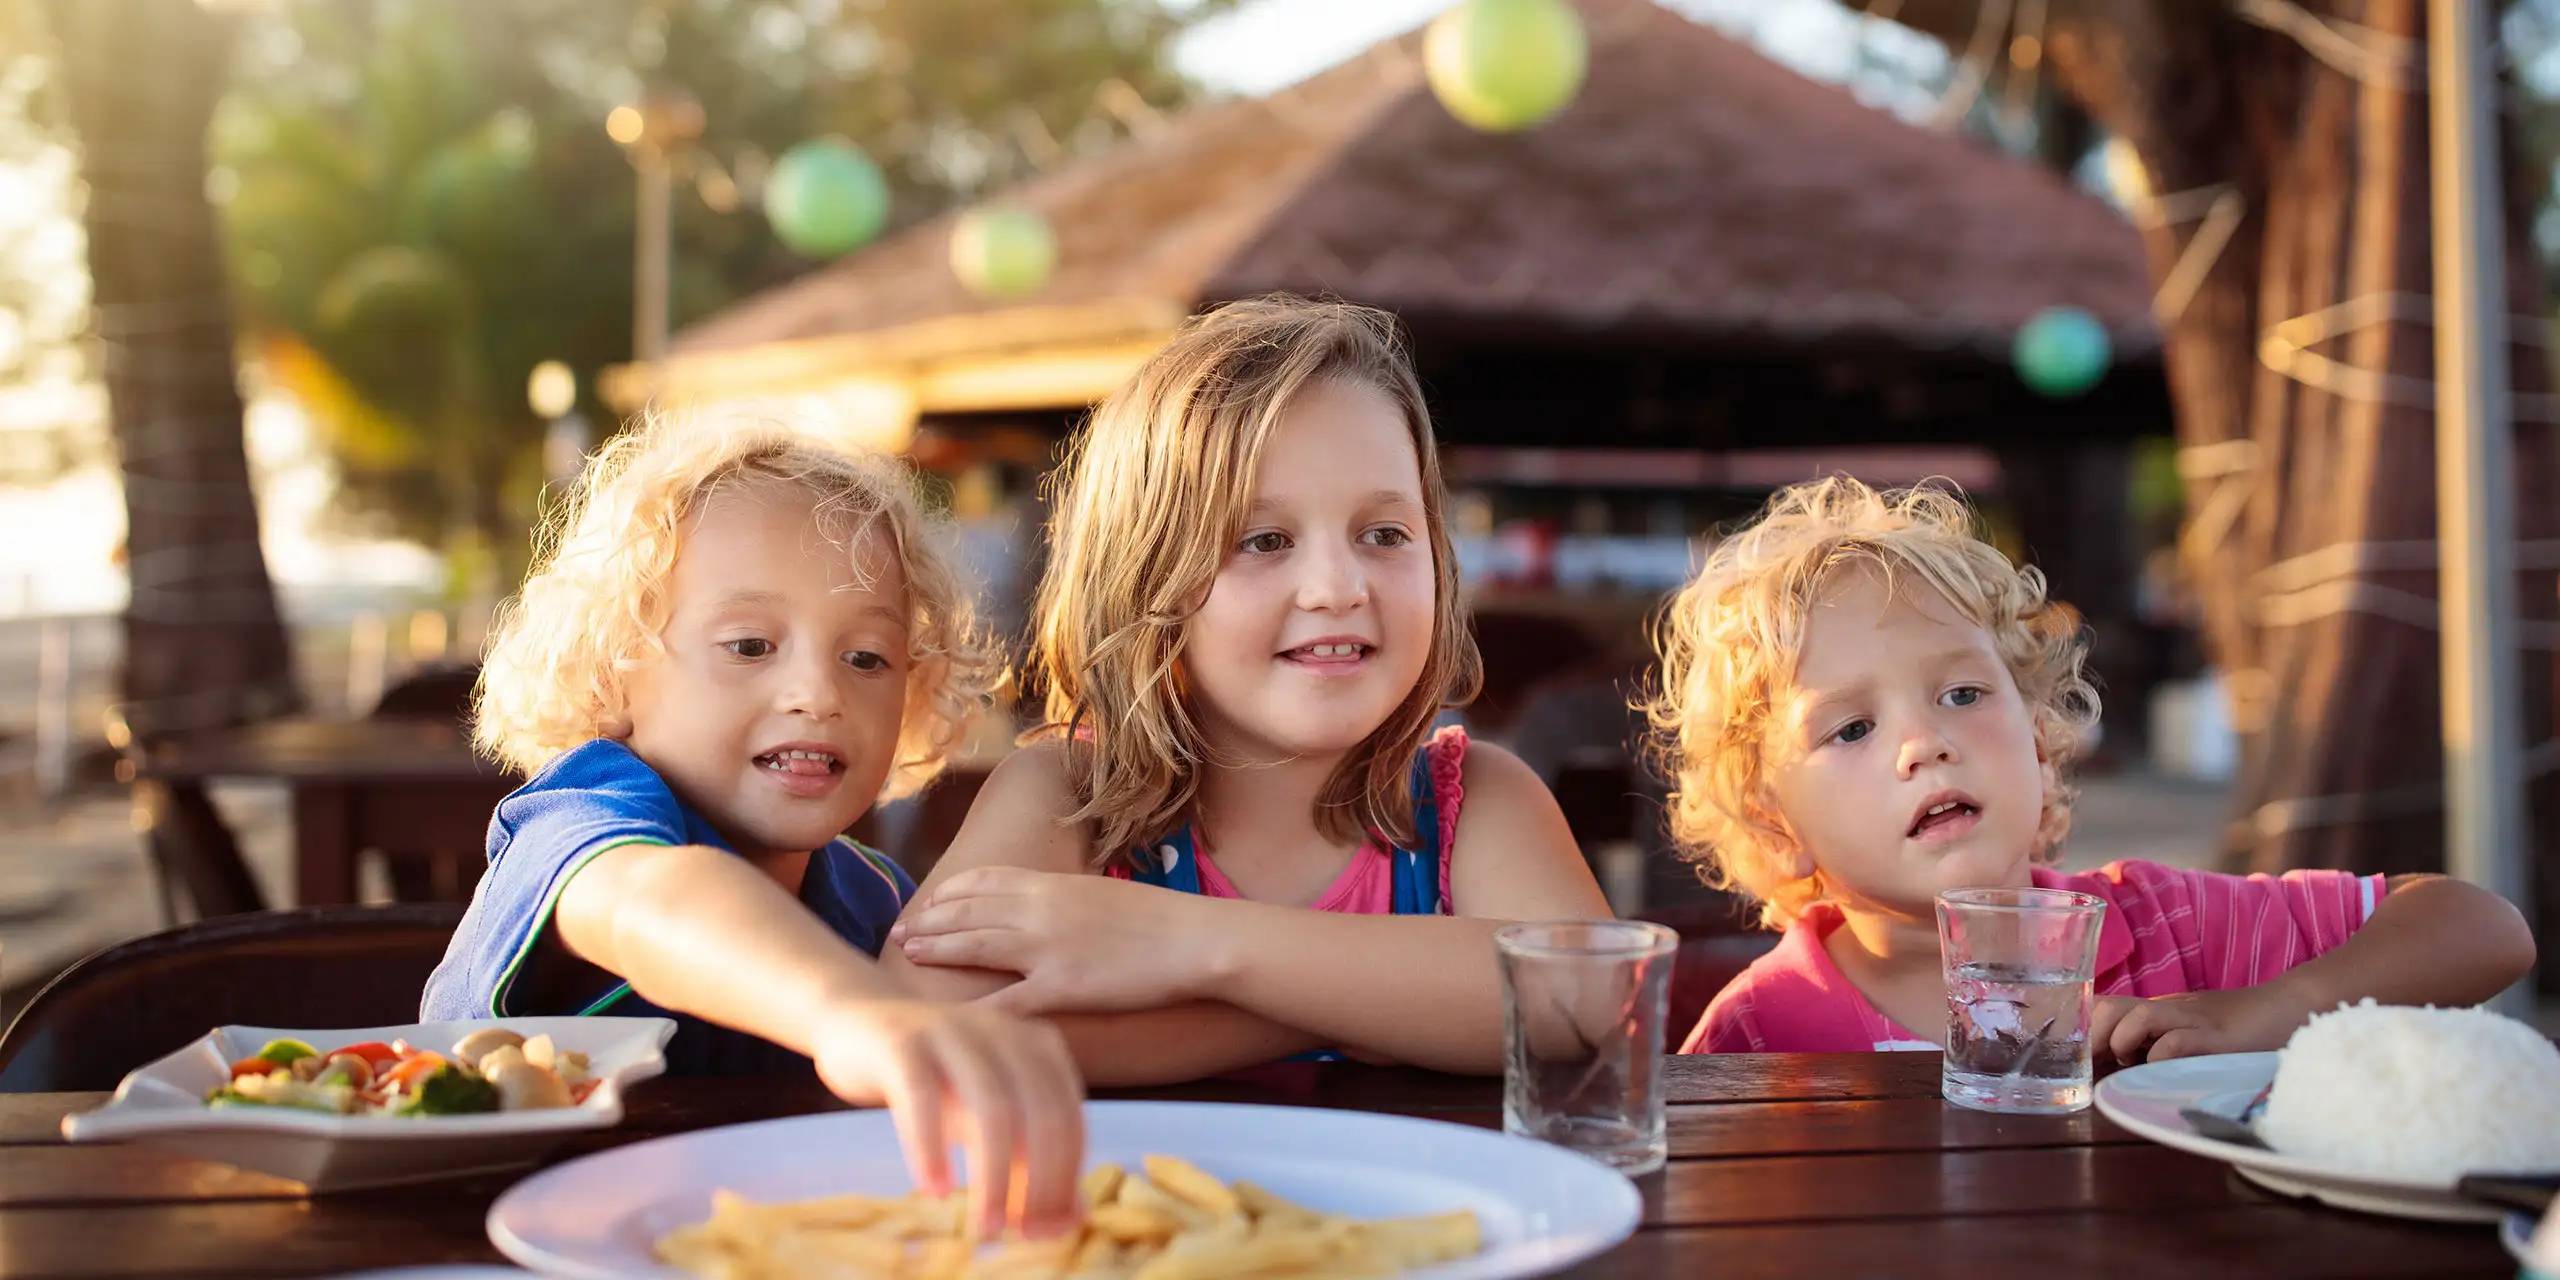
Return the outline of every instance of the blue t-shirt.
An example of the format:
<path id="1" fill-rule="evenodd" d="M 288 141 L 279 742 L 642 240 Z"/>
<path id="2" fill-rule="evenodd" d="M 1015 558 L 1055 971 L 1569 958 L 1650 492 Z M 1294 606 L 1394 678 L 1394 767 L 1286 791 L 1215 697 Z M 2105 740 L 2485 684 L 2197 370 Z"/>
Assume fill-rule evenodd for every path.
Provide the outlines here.
<path id="1" fill-rule="evenodd" d="M 445 955 L 424 989 L 420 1017 L 432 1021 L 518 1016 L 601 1014 L 670 1017 L 679 1027 L 666 1051 L 670 1075 L 768 1074 L 810 1069 L 808 1058 L 752 1035 L 657 1007 L 636 995 L 622 979 L 557 947 L 540 947 L 564 885 L 590 858 L 630 843 L 730 848 L 729 843 L 621 742 L 599 738 L 564 753 L 498 805 L 488 830 L 488 867 Z M 876 957 L 886 932 L 915 888 L 908 876 L 885 856 L 841 836 L 809 857 L 799 900 L 849 944 Z"/>

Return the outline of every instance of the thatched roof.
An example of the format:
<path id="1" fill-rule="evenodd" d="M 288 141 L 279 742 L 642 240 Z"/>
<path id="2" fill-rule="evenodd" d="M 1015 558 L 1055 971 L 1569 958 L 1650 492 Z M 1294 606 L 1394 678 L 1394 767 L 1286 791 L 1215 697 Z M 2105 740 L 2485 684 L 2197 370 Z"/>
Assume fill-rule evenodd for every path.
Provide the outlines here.
<path id="1" fill-rule="evenodd" d="M 1918 129 L 1782 67 L 1717 32 L 1641 0 L 1584 0 L 1592 42 L 1590 75 L 1577 101 L 1545 126 L 1517 135 L 1485 136 L 1452 119 L 1423 84 L 1416 36 L 1404 37 L 1270 98 L 1205 105 L 1108 153 L 1051 172 L 1006 195 L 1049 218 L 1061 251 L 1053 280 L 1028 304 L 989 303 L 964 291 L 947 265 L 948 218 L 925 223 L 685 329 L 673 343 L 668 386 L 820 380 L 837 372 L 903 370 L 910 380 L 968 365 L 956 400 L 1087 400 L 1188 313 L 1207 303 L 1274 289 L 1329 293 L 1398 311 L 1411 323 L 1439 320 L 1586 340 L 1624 331 L 1696 344 L 1999 349 L 2036 310 L 2060 302 L 2089 308 L 2133 351 L 2153 348 L 2149 283 L 2138 235 L 2117 212 L 2051 173 L 1964 139 Z M 1047 352 L 1066 364 L 990 389 L 986 364 Z"/>

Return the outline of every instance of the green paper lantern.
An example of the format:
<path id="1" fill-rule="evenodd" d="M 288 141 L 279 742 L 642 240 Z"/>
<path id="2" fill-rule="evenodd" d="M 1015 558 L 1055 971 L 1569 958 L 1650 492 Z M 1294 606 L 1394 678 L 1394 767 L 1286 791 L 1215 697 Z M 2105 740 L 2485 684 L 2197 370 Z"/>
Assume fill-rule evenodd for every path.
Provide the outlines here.
<path id="1" fill-rule="evenodd" d="M 793 146 L 773 165 L 764 189 L 765 212 L 779 239 L 794 252 L 809 258 L 832 258 L 859 248 L 879 234 L 888 218 L 889 192 L 880 171 L 861 149 L 837 140 L 812 140 Z"/>
<path id="2" fill-rule="evenodd" d="M 1543 122 L 1572 102 L 1586 75 L 1588 51 L 1583 25 L 1568 0 L 1470 0 L 1432 20 L 1424 41 L 1424 63 L 1429 84 L 1446 109 L 1460 121 L 1486 132 L 1514 132 Z"/>
<path id="3" fill-rule="evenodd" d="M 1039 214 L 1017 206 L 981 206 L 962 215 L 954 226 L 950 247 L 952 267 L 965 287 L 982 296 L 1004 299 L 1020 298 L 1037 291 L 1047 282 L 1056 262 L 1056 243 L 1049 225 Z"/>
<path id="4" fill-rule="evenodd" d="M 2070 306 L 2055 306 L 2036 313 L 2018 333 L 2012 349 L 2013 364 L 2022 381 L 2043 396 L 2065 399 L 2085 392 L 2105 375 L 2111 359 L 2111 342 L 2103 325 L 2086 310 Z"/>

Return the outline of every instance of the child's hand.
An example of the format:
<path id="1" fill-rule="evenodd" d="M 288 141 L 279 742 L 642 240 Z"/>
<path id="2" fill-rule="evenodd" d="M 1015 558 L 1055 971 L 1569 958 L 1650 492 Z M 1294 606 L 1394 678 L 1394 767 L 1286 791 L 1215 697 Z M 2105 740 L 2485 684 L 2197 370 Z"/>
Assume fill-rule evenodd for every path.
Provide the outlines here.
<path id="1" fill-rule="evenodd" d="M 1102 876 L 984 866 L 956 875 L 912 906 L 888 937 L 915 964 L 1011 971 L 1024 980 L 986 997 L 986 1001 L 1016 1013 L 1115 1012 L 1160 1008 L 1200 997 L 1211 976 L 1211 965 L 1199 955 L 1196 919 L 1188 912 L 1208 900 Z"/>
<path id="2" fill-rule="evenodd" d="M 2273 983 L 2236 990 L 2188 993 L 2152 998 L 2112 996 L 2098 998 L 2093 1007 L 2090 1039 L 2093 1055 L 2111 1058 L 2122 1065 L 2210 1054 L 2279 1049 L 2304 1019 L 2305 1012 Z"/>
<path id="3" fill-rule="evenodd" d="M 1076 1194 L 1084 1143 L 1081 1079 L 1056 1028 L 980 1006 L 874 999 L 837 1004 L 811 1034 L 814 1062 L 827 1087 L 849 1102 L 890 1107 L 912 1171 L 921 1189 L 944 1195 L 954 1182 L 948 1152 L 959 1132 L 967 1135 L 972 1215 L 981 1239 L 996 1239 L 1010 1222 L 1030 1236 L 1054 1235 L 1074 1227 L 1078 1213 Z"/>

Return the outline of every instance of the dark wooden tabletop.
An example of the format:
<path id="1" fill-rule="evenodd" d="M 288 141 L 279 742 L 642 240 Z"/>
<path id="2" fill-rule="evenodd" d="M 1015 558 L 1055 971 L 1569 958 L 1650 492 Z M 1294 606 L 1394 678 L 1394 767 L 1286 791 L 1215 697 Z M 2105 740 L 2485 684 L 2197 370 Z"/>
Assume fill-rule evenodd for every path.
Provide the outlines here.
<path id="1" fill-rule="evenodd" d="M 1990 1277 L 2341 1276 L 2513 1277 L 2517 1271 L 2487 1227 L 2434 1225 L 2368 1217 L 2285 1200 L 2243 1182 L 2222 1165 L 2141 1141 L 2090 1112 L 2059 1118 L 1998 1117 L 1951 1108 L 1939 1101 L 1937 1054 L 1683 1056 L 1670 1061 L 1669 1167 L 1643 1179 L 1644 1225 L 1633 1239 L 1572 1273 L 1597 1277 L 1906 1276 Z M 514 1177 L 489 1177 L 425 1188 L 309 1198 L 292 1183 L 128 1146 L 64 1145 L 60 1118 L 104 1101 L 94 1094 L 0 1094 L 0 1274 L 11 1277 L 308 1276 L 411 1264 L 501 1261 L 484 1234 L 484 1213 Z M 1288 1064 L 1238 1079 L 1104 1096 L 1297 1104 L 1399 1113 L 1498 1128 L 1499 1083 L 1394 1069 Z M 831 1109 L 836 1105 L 812 1080 L 655 1080 L 635 1088 L 624 1127 L 579 1138 L 559 1159 L 669 1132 Z"/>
<path id="2" fill-rule="evenodd" d="M 466 731 L 449 721 L 386 718 L 344 721 L 294 719 L 265 722 L 237 729 L 173 736 L 152 745 L 140 769 L 144 777 L 172 781 L 199 781 L 210 778 L 251 777 L 315 781 L 361 781 L 476 782 L 505 780 L 507 771 L 475 755 Z"/>

